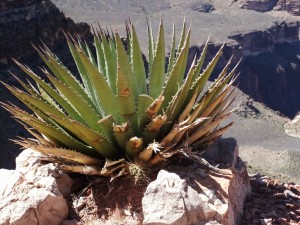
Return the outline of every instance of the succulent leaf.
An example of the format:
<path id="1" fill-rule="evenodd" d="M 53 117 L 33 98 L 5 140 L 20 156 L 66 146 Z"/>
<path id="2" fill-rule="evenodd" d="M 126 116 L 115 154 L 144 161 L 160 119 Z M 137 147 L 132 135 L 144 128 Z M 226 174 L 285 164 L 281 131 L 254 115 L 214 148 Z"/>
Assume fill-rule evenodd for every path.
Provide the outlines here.
<path id="1" fill-rule="evenodd" d="M 175 26 L 173 23 L 173 30 L 171 46 L 169 57 L 168 67 L 167 72 L 167 77 L 169 77 L 169 73 L 170 74 L 174 64 L 175 58 L 175 52 L 176 54 L 175 49 L 176 51 L 175 47 L 176 49 L 175 42 L 176 35 L 175 32 Z"/>
<path id="2" fill-rule="evenodd" d="M 74 120 L 72 120 L 65 118 L 61 118 L 50 114 L 49 116 L 59 124 L 77 139 L 79 139 L 87 145 L 90 146 L 103 156 L 105 158 L 112 158 L 117 155 L 119 154 L 119 153 L 109 141 L 102 135 L 83 125 Z"/>
<path id="3" fill-rule="evenodd" d="M 142 129 L 155 117 L 160 109 L 161 106 L 163 101 L 164 101 L 164 96 L 161 95 L 153 101 L 145 111 L 142 116 L 139 124 L 139 128 Z"/>
<path id="4" fill-rule="evenodd" d="M 153 98 L 157 98 L 161 93 L 162 92 L 165 80 L 165 49 L 164 36 L 164 32 L 162 20 L 161 20 L 159 28 L 159 33 L 154 56 L 153 57 L 153 63 L 151 66 L 151 68 L 149 76 L 149 95 Z"/>
<path id="5" fill-rule="evenodd" d="M 200 94 L 207 81 L 211 74 L 219 59 L 221 57 L 224 46 L 224 44 L 223 44 L 215 56 L 209 64 L 201 74 L 194 82 L 192 88 L 191 92 L 190 90 L 190 95 L 192 95 L 197 88 L 198 90 L 198 94 Z"/>
<path id="6" fill-rule="evenodd" d="M 130 138 L 126 145 L 126 154 L 130 156 L 130 157 L 134 157 L 135 156 L 142 150 L 143 146 L 143 142 L 141 138 L 135 137 L 131 137 L 133 138 Z"/>
<path id="7" fill-rule="evenodd" d="M 100 73 L 107 78 L 106 71 L 106 65 L 104 53 L 103 48 L 101 42 L 101 38 L 99 36 L 101 35 L 95 35 L 94 37 L 94 41 L 96 50 L 97 62 L 97 66 Z"/>
<path id="8" fill-rule="evenodd" d="M 131 45 L 131 59 L 132 69 L 136 82 L 138 85 L 136 86 L 137 90 L 137 95 L 145 94 L 146 92 L 146 84 L 147 86 L 146 77 L 144 63 L 143 61 L 142 54 L 138 40 L 138 38 L 134 27 L 133 24 L 132 25 L 131 30 L 132 28 Z"/>
<path id="9" fill-rule="evenodd" d="M 135 78 L 133 75 L 132 69 L 131 66 L 128 55 L 125 49 L 122 41 L 118 33 L 116 31 L 115 33 L 116 45 L 117 57 L 117 61 L 118 65 L 121 69 L 126 78 L 127 79 L 133 94 L 136 103 L 138 101 L 138 97 L 137 86 Z"/>
<path id="10" fill-rule="evenodd" d="M 178 46 L 178 50 L 177 54 L 180 53 L 184 45 L 186 34 L 186 20 L 185 17 L 183 22 L 182 29 L 182 30 L 180 38 L 180 41 Z"/>
<path id="11" fill-rule="evenodd" d="M 159 132 L 161 128 L 166 121 L 167 120 L 167 116 L 165 114 L 163 115 L 159 115 L 152 119 L 152 121 L 148 124 L 143 133 L 143 140 L 145 144 L 146 145 L 150 143 L 155 141 L 159 134 Z"/>
<path id="12" fill-rule="evenodd" d="M 114 56 L 109 44 L 104 34 L 102 32 L 101 40 L 103 41 L 101 42 L 104 55 L 105 68 L 105 72 L 107 80 L 114 94 L 115 93 L 116 95 L 117 89 L 116 85 L 117 73 L 117 63 Z"/>
<path id="13" fill-rule="evenodd" d="M 146 18 L 147 23 L 148 39 L 148 58 L 149 64 L 148 73 L 150 73 L 152 66 L 153 62 L 154 54 L 155 45 L 153 35 L 151 24 L 151 23 L 148 18 L 147 16 Z"/>
<path id="14" fill-rule="evenodd" d="M 178 90 L 178 89 L 173 87 L 179 87 L 182 85 L 182 81 L 184 76 L 186 67 L 189 49 L 190 34 L 190 30 L 189 30 L 184 46 L 179 54 L 179 55 L 172 69 L 165 86 L 164 91 L 165 100 L 163 104 L 162 108 L 165 108 L 170 101 Z"/>
<path id="15" fill-rule="evenodd" d="M 143 126 L 145 122 L 143 122 L 143 125 L 141 125 L 142 117 L 143 119 L 144 120 L 146 119 L 146 116 L 144 119 L 143 116 L 144 117 L 143 115 L 147 109 L 151 104 L 153 101 L 153 99 L 149 96 L 145 94 L 139 96 L 138 107 L 138 122 L 139 132 L 141 132 L 144 127 Z"/>
<path id="16" fill-rule="evenodd" d="M 78 70 L 80 74 L 81 79 L 82 79 L 85 91 L 94 104 L 96 103 L 96 96 L 95 96 L 91 82 L 89 79 L 87 72 L 83 63 L 79 55 L 78 49 L 80 49 L 80 48 L 76 43 L 75 41 L 71 42 L 71 40 L 67 39 L 67 41 L 70 51 L 75 62 Z M 100 109 L 100 106 L 97 106 L 98 111 L 102 111 Z"/>
<path id="17" fill-rule="evenodd" d="M 125 122 L 130 121 L 134 130 L 138 129 L 137 119 L 137 115 L 135 105 L 133 94 L 130 87 L 128 82 L 122 71 L 120 67 L 118 67 L 118 76 L 117 80 L 118 94 L 117 101 L 118 99 L 118 105 L 119 113 L 121 118 L 121 122 Z"/>
<path id="18" fill-rule="evenodd" d="M 94 96 L 96 96 L 96 100 L 97 104 L 95 105 L 99 105 L 101 110 L 102 116 L 112 115 L 115 120 L 118 120 L 119 115 L 116 111 L 117 103 L 115 95 L 113 93 L 112 89 L 111 89 L 103 76 L 98 70 L 89 60 L 86 56 L 86 55 L 79 51 L 79 55 L 84 65 L 90 80 L 92 84 Z"/>
<path id="19" fill-rule="evenodd" d="M 205 57 L 207 52 L 209 40 L 209 38 L 208 38 L 205 44 L 201 54 L 198 60 L 195 68 L 193 77 L 193 81 L 195 81 L 195 80 L 201 72 L 202 67 L 204 63 Z"/>
<path id="20" fill-rule="evenodd" d="M 39 77 L 32 71 L 28 68 L 19 63 L 20 62 L 15 61 L 16 64 L 31 78 L 36 82 L 36 84 L 43 88 L 51 98 L 55 100 L 66 112 L 69 116 L 83 123 L 84 123 L 83 119 L 81 117 L 71 105 L 54 89 L 48 84 Z"/>
<path id="21" fill-rule="evenodd" d="M 48 75 L 48 79 L 54 84 L 57 89 L 65 98 L 69 100 L 73 107 L 77 110 L 80 115 L 90 127 L 96 130 L 100 131 L 98 124 L 97 126 L 97 120 L 98 122 L 101 117 L 101 116 L 95 108 L 95 107 L 82 99 L 81 96 L 75 95 L 77 94 L 73 92 L 73 90 L 66 86 L 61 83 L 54 78 L 52 76 Z"/>
<path id="22" fill-rule="evenodd" d="M 115 138 L 118 144 L 121 149 L 125 150 L 127 142 L 129 141 L 131 137 L 134 137 L 134 134 L 131 126 L 129 122 L 126 122 L 120 125 L 114 124 L 113 125 L 113 130 Z"/>

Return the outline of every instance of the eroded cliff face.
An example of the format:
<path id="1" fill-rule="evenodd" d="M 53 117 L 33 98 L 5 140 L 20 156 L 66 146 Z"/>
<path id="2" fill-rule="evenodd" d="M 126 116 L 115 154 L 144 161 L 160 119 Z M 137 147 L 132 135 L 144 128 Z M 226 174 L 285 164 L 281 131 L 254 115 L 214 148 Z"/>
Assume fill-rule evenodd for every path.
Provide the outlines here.
<path id="1" fill-rule="evenodd" d="M 296 16 L 300 16 L 300 1 L 298 0 L 240 0 L 240 7 L 245 9 L 254 10 L 260 12 L 265 12 L 273 10 L 281 11 L 285 11 L 292 15 Z"/>
<path id="2" fill-rule="evenodd" d="M 69 18 L 66 18 L 63 13 L 61 13 L 51 1 L 45 0 L 25 0 L 21 1 L 17 0 L 2 0 L 0 4 L 0 67 L 3 68 L 11 64 L 10 58 L 13 57 L 18 59 L 22 57 L 27 57 L 35 52 L 31 44 L 40 45 L 42 41 L 51 48 L 55 48 L 65 42 L 65 39 L 62 30 L 63 30 L 72 34 L 78 34 L 83 37 L 89 32 L 89 26 L 85 24 L 77 25 Z"/>
<path id="3" fill-rule="evenodd" d="M 299 99 L 300 93 L 300 42 L 299 38 L 300 22 L 294 22 L 286 23 L 284 22 L 280 24 L 276 24 L 272 27 L 268 29 L 260 31 L 255 31 L 245 34 L 238 34 L 229 37 L 238 43 L 226 46 L 221 60 L 218 65 L 219 71 L 229 58 L 234 54 L 233 63 L 237 63 L 240 58 L 244 58 L 237 71 L 241 73 L 238 81 L 240 89 L 244 92 L 249 95 L 255 100 L 263 103 L 274 110 L 278 111 L 288 117 L 293 118 L 300 109 L 300 103 Z M 220 46 L 212 44 L 209 54 L 211 58 Z M 190 52 L 191 61 L 194 53 L 200 53 L 201 48 L 193 47 Z"/>
<path id="4" fill-rule="evenodd" d="M 47 45 L 52 50 L 54 50 L 64 62 L 70 62 L 71 57 L 66 50 L 67 46 L 62 30 L 74 35 L 77 34 L 83 38 L 90 35 L 90 29 L 88 25 L 84 24 L 75 24 L 70 18 L 66 18 L 62 12 L 53 4 L 48 0 L 0 0 L 0 80 L 10 84 L 17 85 L 15 79 L 9 74 L 8 70 L 16 74 L 22 79 L 22 74 L 10 58 L 15 58 L 25 63 L 36 71 L 42 65 L 40 60 L 31 44 L 37 45 L 41 45 L 41 41 Z M 27 134 L 21 126 L 16 123 L 4 109 L 0 106 L 0 125 L 1 129 L 0 138 L 1 147 L 0 152 L 0 168 L 10 168 L 14 167 L 14 159 L 16 154 L 20 151 L 20 147 L 12 143 L 9 139 L 13 139 L 17 136 L 26 136 Z M 0 101 L 9 101 L 15 104 L 20 104 L 1 84 L 0 89 Z"/>
<path id="5" fill-rule="evenodd" d="M 300 1 L 296 0 L 280 0 L 276 3 L 278 4 L 272 9 L 277 10 L 286 11 L 292 15 L 296 16 L 300 16 Z"/>
<path id="6" fill-rule="evenodd" d="M 256 100 L 264 103 L 271 108 L 278 111 L 291 118 L 300 110 L 300 103 L 299 99 L 300 93 L 300 40 L 299 41 L 300 22 L 293 22 L 287 23 L 283 22 L 263 31 L 257 31 L 249 33 L 245 35 L 237 35 L 229 37 L 238 41 L 240 50 L 244 59 L 241 69 L 243 75 L 240 78 L 240 88 L 247 94 L 251 95 Z"/>

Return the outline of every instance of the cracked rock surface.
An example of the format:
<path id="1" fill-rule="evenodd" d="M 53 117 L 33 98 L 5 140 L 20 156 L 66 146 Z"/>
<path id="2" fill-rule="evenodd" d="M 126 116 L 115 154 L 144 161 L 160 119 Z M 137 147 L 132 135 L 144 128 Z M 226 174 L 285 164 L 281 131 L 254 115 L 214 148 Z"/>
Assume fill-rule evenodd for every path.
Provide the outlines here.
<path id="1" fill-rule="evenodd" d="M 67 218 L 69 212 L 67 204 L 62 193 L 69 194 L 72 186 L 72 180 L 65 174 L 60 173 L 52 163 L 43 165 L 38 158 L 41 155 L 31 150 L 25 150 L 17 157 L 17 170 L 10 170 L 0 169 L 0 224 L 3 225 L 39 225 L 55 225 L 60 224 L 63 220 Z"/>

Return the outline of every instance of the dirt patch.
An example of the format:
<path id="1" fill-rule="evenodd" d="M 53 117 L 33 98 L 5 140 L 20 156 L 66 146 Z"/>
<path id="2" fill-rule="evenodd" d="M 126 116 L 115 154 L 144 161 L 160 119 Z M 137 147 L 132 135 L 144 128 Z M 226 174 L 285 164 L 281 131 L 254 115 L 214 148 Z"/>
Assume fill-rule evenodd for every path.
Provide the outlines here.
<path id="1" fill-rule="evenodd" d="M 123 224 L 128 224 L 124 221 L 129 221 L 130 224 L 139 224 L 142 220 L 142 199 L 148 184 L 157 177 L 155 172 L 147 175 L 147 177 L 136 182 L 133 177 L 121 177 L 116 179 L 111 182 L 108 178 L 91 177 L 89 178 L 81 176 L 77 179 L 77 183 L 74 188 L 78 190 L 68 199 L 68 203 L 70 211 L 69 219 L 75 219 L 82 222 L 84 224 L 94 224 L 90 221 L 96 221 L 119 220 L 123 221 Z"/>

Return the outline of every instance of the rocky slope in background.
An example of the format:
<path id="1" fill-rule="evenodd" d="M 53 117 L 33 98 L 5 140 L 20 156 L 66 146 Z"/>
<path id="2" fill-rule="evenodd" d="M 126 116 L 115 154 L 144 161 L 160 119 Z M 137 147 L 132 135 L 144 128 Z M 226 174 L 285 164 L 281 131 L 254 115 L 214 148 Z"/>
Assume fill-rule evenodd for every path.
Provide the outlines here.
<path id="1" fill-rule="evenodd" d="M 285 11 L 292 15 L 299 16 L 300 16 L 300 11 L 299 6 L 300 8 L 300 2 L 297 0 L 240 0 L 240 7 L 243 8 L 260 12 L 267 12 L 273 10 L 281 11 Z"/>
<path id="2" fill-rule="evenodd" d="M 71 62 L 70 57 L 67 53 L 65 39 L 62 30 L 73 34 L 77 34 L 85 38 L 90 32 L 90 27 L 86 24 L 76 25 L 70 18 L 66 18 L 62 12 L 49 0 L 2 0 L 0 4 L 0 80 L 12 84 L 16 83 L 8 71 L 16 72 L 20 78 L 22 77 L 20 72 L 12 61 L 12 57 L 24 62 L 34 69 L 42 65 L 31 44 L 40 45 L 42 41 L 57 53 L 64 61 Z M 0 108 L 0 124 L 1 128 L 0 141 L 1 145 L 0 154 L 0 167 L 10 168 L 14 167 L 14 159 L 20 148 L 7 139 L 12 139 L 19 135 L 23 136 L 27 134 L 10 116 L 1 106 Z M 12 97 L 2 85 L 0 85 L 0 101 L 10 101 L 17 104 L 16 100 Z"/>

